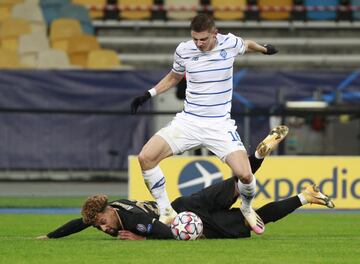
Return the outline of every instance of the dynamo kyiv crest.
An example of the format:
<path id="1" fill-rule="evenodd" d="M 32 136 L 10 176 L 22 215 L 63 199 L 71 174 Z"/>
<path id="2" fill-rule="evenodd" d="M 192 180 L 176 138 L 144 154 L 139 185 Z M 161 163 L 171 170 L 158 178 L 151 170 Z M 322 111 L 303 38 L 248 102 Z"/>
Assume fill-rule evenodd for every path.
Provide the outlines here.
<path id="1" fill-rule="evenodd" d="M 227 53 L 223 48 L 220 53 L 220 55 L 224 60 L 227 56 Z"/>

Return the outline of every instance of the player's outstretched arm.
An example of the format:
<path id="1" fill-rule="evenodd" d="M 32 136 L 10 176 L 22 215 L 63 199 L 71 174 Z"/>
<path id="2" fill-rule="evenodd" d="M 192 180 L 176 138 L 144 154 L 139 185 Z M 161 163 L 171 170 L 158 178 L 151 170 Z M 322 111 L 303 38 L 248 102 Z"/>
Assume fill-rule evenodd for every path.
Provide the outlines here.
<path id="1" fill-rule="evenodd" d="M 262 46 L 266 48 L 266 52 L 263 52 L 263 54 L 268 55 L 272 55 L 278 53 L 278 51 L 273 45 L 269 44 L 265 44 Z"/>
<path id="2" fill-rule="evenodd" d="M 245 44 L 246 50 L 247 53 L 252 52 L 257 52 L 262 53 L 266 55 L 272 55 L 278 53 L 278 51 L 273 45 L 269 44 L 260 45 L 254 41 L 250 40 L 245 40 Z"/>
<path id="3" fill-rule="evenodd" d="M 52 238 L 59 238 L 67 236 L 81 231 L 92 225 L 90 225 L 83 223 L 82 218 L 78 218 L 70 221 L 46 235 L 38 236 L 37 239 L 42 240 L 44 240 Z"/>
<path id="4" fill-rule="evenodd" d="M 131 114 L 136 114 L 138 110 L 138 108 L 151 98 L 157 95 L 166 91 L 172 87 L 176 86 L 181 80 L 183 77 L 183 75 L 178 74 L 172 71 L 170 71 L 156 86 L 147 91 L 142 95 L 135 98 L 133 100 L 131 104 Z"/>
<path id="5" fill-rule="evenodd" d="M 131 104 L 131 114 L 136 114 L 139 107 L 142 105 L 152 97 L 151 93 L 150 95 L 150 90 L 148 91 L 146 91 L 144 95 L 134 98 Z"/>

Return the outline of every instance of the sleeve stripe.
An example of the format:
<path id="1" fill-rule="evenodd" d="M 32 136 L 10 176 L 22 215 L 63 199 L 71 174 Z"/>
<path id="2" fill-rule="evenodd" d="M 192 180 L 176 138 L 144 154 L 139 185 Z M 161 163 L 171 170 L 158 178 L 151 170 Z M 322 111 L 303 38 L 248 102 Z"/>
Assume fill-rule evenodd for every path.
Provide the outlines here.
<path id="1" fill-rule="evenodd" d="M 182 73 L 186 72 L 184 71 L 186 70 L 178 70 L 174 68 L 171 69 L 175 72 Z"/>
<path id="2" fill-rule="evenodd" d="M 228 36 L 223 42 L 218 45 L 223 45 L 229 38 Z"/>
<path id="3" fill-rule="evenodd" d="M 191 57 L 182 57 L 179 53 L 178 55 L 177 51 L 175 51 L 175 54 L 182 59 L 188 59 Z"/>
<path id="4" fill-rule="evenodd" d="M 234 46 L 234 47 L 231 48 L 235 48 L 238 44 L 238 38 L 236 38 L 236 42 Z"/>

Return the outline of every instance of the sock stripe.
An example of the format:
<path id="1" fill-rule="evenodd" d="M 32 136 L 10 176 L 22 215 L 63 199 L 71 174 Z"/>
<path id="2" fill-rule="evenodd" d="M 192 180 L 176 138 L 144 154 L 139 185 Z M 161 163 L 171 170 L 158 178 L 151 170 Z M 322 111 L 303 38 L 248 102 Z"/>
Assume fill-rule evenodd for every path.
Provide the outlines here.
<path id="1" fill-rule="evenodd" d="M 165 177 L 163 177 L 151 187 L 151 190 L 158 188 L 164 185 L 165 183 Z"/>

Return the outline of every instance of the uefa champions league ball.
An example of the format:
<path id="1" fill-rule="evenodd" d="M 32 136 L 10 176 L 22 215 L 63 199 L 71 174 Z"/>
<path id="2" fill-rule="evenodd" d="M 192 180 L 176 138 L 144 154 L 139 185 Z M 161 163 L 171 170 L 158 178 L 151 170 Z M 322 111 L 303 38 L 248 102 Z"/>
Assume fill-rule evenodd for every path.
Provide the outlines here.
<path id="1" fill-rule="evenodd" d="M 199 216 L 198 216 L 192 212 L 186 211 L 187 212 L 182 212 L 177 215 L 174 219 L 171 224 L 171 230 L 173 235 L 175 239 L 180 240 L 196 240 L 202 234 L 203 230 L 203 224 Z"/>

